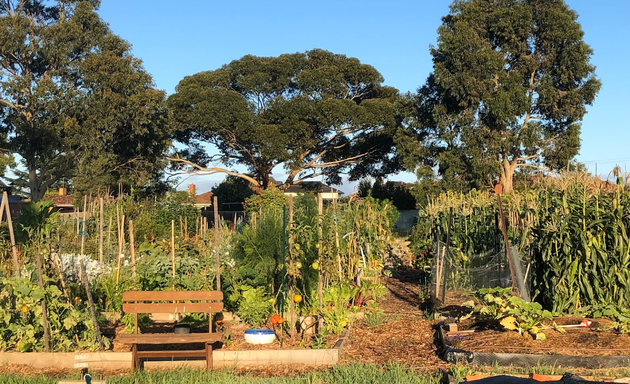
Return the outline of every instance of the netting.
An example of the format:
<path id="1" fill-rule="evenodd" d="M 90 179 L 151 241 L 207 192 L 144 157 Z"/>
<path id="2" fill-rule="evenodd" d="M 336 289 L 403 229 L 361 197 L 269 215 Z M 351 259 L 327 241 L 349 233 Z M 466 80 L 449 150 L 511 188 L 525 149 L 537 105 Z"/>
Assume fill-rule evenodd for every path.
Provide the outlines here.
<path id="1" fill-rule="evenodd" d="M 457 248 L 447 246 L 442 242 L 433 245 L 434 256 L 431 271 L 431 282 L 430 291 L 432 296 L 444 304 L 448 304 L 455 299 L 461 301 L 461 293 L 473 291 L 481 288 L 512 287 L 512 275 L 504 247 L 498 250 L 471 256 L 467 256 Z M 522 255 L 517 248 L 512 246 L 509 253 L 513 261 L 515 285 L 521 297 L 529 302 L 530 297 L 532 264 L 530 258 Z"/>

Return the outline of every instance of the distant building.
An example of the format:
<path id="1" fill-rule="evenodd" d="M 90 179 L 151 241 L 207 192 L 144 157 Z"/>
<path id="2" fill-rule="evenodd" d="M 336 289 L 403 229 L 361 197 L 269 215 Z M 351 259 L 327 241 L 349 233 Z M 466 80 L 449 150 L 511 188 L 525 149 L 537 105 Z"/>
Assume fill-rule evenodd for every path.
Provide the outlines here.
<path id="1" fill-rule="evenodd" d="M 284 192 L 285 195 L 290 196 L 296 196 L 301 193 L 314 193 L 316 194 L 321 193 L 324 200 L 332 200 L 339 199 L 343 193 L 343 192 L 335 188 L 329 186 L 317 181 L 307 181 L 289 186 Z"/>
<path id="2" fill-rule="evenodd" d="M 75 208 L 73 204 L 75 199 L 75 194 L 67 194 L 67 188 L 59 188 L 58 194 L 50 197 L 45 197 L 44 200 L 52 200 L 53 206 L 57 209 L 60 214 L 69 214 L 75 212 Z"/>

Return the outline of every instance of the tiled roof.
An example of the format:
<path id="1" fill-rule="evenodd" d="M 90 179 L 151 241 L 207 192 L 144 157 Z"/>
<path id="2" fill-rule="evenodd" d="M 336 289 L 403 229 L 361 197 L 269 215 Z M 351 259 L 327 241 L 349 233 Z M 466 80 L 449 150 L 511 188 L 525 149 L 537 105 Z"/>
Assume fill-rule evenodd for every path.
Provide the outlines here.
<path id="1" fill-rule="evenodd" d="M 75 198 L 74 194 L 69 194 L 71 195 L 54 195 L 49 198 L 43 198 L 46 200 L 51 200 L 53 201 L 53 205 L 58 206 L 62 206 L 73 205 Z"/>
<path id="2" fill-rule="evenodd" d="M 213 195 L 211 191 L 207 191 L 209 192 L 206 192 L 196 196 L 195 201 L 196 204 L 211 205 L 212 203 L 212 199 Z"/>

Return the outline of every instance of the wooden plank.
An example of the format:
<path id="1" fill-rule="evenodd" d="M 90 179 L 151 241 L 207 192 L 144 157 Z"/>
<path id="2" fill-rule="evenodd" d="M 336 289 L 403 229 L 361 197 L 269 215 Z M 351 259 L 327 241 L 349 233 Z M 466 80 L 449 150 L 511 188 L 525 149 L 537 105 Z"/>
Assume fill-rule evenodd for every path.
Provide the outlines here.
<path id="1" fill-rule="evenodd" d="M 191 334 L 128 334 L 120 335 L 117 340 L 124 344 L 176 344 L 214 342 L 219 341 L 223 339 L 223 333 L 193 333 Z"/>
<path id="2" fill-rule="evenodd" d="M 186 357 L 206 357 L 206 349 L 201 349 L 199 350 L 174 350 L 152 351 L 138 351 L 137 354 L 138 358 L 163 358 Z"/>
<path id="3" fill-rule="evenodd" d="M 123 312 L 128 313 L 196 313 L 217 313 L 223 311 L 223 303 L 125 303 L 123 306 Z"/>
<path id="4" fill-rule="evenodd" d="M 124 292 L 122 298 L 124 302 L 131 301 L 173 301 L 196 300 L 204 300 L 217 301 L 223 299 L 223 293 L 218 291 L 130 291 Z"/>

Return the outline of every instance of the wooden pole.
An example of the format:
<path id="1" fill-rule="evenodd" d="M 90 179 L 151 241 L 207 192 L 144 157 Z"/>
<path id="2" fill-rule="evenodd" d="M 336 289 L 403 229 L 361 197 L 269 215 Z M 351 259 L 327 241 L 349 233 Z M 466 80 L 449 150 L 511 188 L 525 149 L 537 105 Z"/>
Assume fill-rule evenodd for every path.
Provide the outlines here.
<path id="1" fill-rule="evenodd" d="M 340 249 L 339 233 L 338 228 L 337 207 L 337 203 L 335 198 L 333 201 L 334 222 L 335 234 L 336 257 L 337 259 L 338 273 L 339 281 L 342 281 L 343 277 L 342 276 L 342 267 Z"/>
<path id="2" fill-rule="evenodd" d="M 104 206 L 104 202 L 102 197 L 100 197 L 99 202 L 99 259 L 101 270 L 102 273 L 103 269 L 104 261 L 103 252 L 103 242 L 104 220 L 104 214 L 103 210 Z"/>
<path id="3" fill-rule="evenodd" d="M 18 256 L 17 248 L 15 240 L 10 209 L 10 203 L 9 205 L 8 194 L 4 190 L 2 198 L 2 206 L 0 206 L 0 220 L 1 218 L 2 212 L 6 213 L 7 222 L 9 230 L 10 240 L 12 248 L 12 254 L 14 266 L 14 273 L 16 277 L 20 277 L 20 270 Z"/>
<path id="4" fill-rule="evenodd" d="M 317 287 L 318 301 L 318 306 L 320 313 L 323 305 L 323 278 L 322 269 L 323 265 L 322 261 L 323 247 L 322 249 L 323 226 L 323 197 L 322 193 L 318 193 L 318 242 L 319 246 L 318 251 L 318 262 L 319 266 L 318 271 L 318 283 Z"/>
<path id="5" fill-rule="evenodd" d="M 124 244 L 124 229 L 125 217 L 124 213 L 121 217 L 121 219 L 119 233 L 118 255 L 117 266 L 116 278 L 116 282 L 118 285 L 121 265 L 121 261 L 123 252 Z"/>
<path id="6" fill-rule="evenodd" d="M 91 315 L 98 343 L 101 350 L 103 347 L 100 329 L 96 315 L 95 308 L 93 300 L 89 286 L 88 276 L 85 269 L 85 263 L 84 248 L 85 238 L 87 234 L 80 230 L 81 242 L 80 270 L 81 277 L 88 300 Z M 87 198 L 84 198 L 83 221 L 84 231 L 85 229 L 85 223 L 87 219 Z M 118 282 L 118 273 L 120 268 L 118 268 L 117 275 L 117 284 Z M 124 220 L 124 214 L 123 216 L 123 222 Z"/>
<path id="7" fill-rule="evenodd" d="M 510 253 L 509 242 L 506 225 L 505 219 L 502 207 L 502 202 L 501 195 L 497 192 L 497 199 L 499 211 L 500 221 L 500 228 L 502 232 L 505 246 L 505 253 L 508 260 L 508 265 L 509 265 L 512 283 L 512 292 L 517 291 L 516 281 L 515 277 L 514 268 L 512 264 L 512 261 Z"/>
<path id="8" fill-rule="evenodd" d="M 184 235 L 183 240 L 185 239 L 187 242 L 189 237 L 188 234 L 188 226 L 187 217 L 185 217 L 184 220 Z"/>
<path id="9" fill-rule="evenodd" d="M 183 239 L 183 222 L 181 214 L 179 217 L 180 231 L 180 238 Z"/>
<path id="10" fill-rule="evenodd" d="M 49 353 L 50 349 L 50 341 L 48 329 L 47 308 L 44 294 L 41 300 L 42 318 L 43 333 L 44 343 L 44 351 Z M 36 259 L 38 274 L 38 285 L 40 290 L 44 290 L 42 265 L 41 254 L 38 248 L 37 252 Z"/>
<path id="11" fill-rule="evenodd" d="M 213 202 L 214 208 L 214 243 L 216 262 L 216 290 L 221 291 L 221 281 L 220 255 L 219 253 L 220 249 L 220 219 L 218 209 L 218 197 L 214 196 Z"/>
<path id="12" fill-rule="evenodd" d="M 134 233 L 133 220 L 129 220 L 129 227 L 130 249 L 131 258 L 132 270 L 132 276 L 135 281 L 136 278 L 136 269 L 135 248 L 135 242 Z"/>
<path id="13" fill-rule="evenodd" d="M 171 225 L 171 247 L 172 267 L 173 288 L 173 290 L 175 289 L 174 284 L 176 275 L 175 256 L 175 222 L 176 221 L 172 220 Z"/>
<path id="14" fill-rule="evenodd" d="M 289 331 L 292 338 L 294 338 L 296 333 L 295 324 L 295 304 L 294 299 L 295 293 L 294 289 L 295 285 L 295 278 L 292 274 L 290 277 L 289 284 L 290 289 L 289 296 L 290 309 L 289 310 L 290 327 Z M 289 235 L 288 244 L 289 252 L 292 252 L 293 248 L 293 238 L 291 235 L 292 226 L 293 222 L 293 196 L 289 194 L 288 199 L 288 219 Z M 289 257 L 289 270 L 293 271 L 294 266 L 294 262 L 293 257 Z"/>

